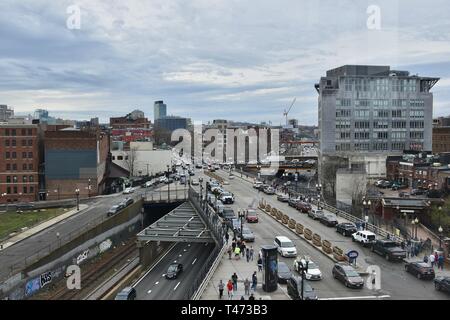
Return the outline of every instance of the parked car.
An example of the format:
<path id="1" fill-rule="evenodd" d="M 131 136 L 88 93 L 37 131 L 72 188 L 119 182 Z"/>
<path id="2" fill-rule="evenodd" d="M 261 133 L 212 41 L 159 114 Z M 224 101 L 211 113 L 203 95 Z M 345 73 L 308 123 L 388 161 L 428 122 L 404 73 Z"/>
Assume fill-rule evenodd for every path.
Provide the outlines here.
<path id="1" fill-rule="evenodd" d="M 435 288 L 436 290 L 445 292 L 450 293 L 450 277 L 445 277 L 441 276 L 434 279 Z"/>
<path id="2" fill-rule="evenodd" d="M 232 193 L 228 192 L 222 192 L 219 197 L 219 200 L 224 204 L 233 204 L 234 202 L 234 195 Z"/>
<path id="3" fill-rule="evenodd" d="M 255 181 L 253 184 L 253 188 L 258 189 L 262 184 L 263 186 L 263 182 L 259 181 Z"/>
<path id="4" fill-rule="evenodd" d="M 136 292 L 135 288 L 130 287 L 126 287 L 116 295 L 115 300 L 135 300 L 137 295 Z"/>
<path id="5" fill-rule="evenodd" d="M 435 273 L 433 268 L 427 263 L 420 261 L 416 262 L 412 262 L 405 265 L 405 270 L 409 273 L 413 274 L 414 275 L 419 279 L 426 279 L 433 280 L 435 277 Z"/>
<path id="6" fill-rule="evenodd" d="M 392 186 L 392 182 L 386 180 L 382 182 L 381 182 L 379 186 L 379 187 L 384 189 L 386 188 L 390 188 Z"/>
<path id="7" fill-rule="evenodd" d="M 376 236 L 373 232 L 365 230 L 361 231 L 358 231 L 353 234 L 352 235 L 352 241 L 357 242 L 358 242 L 364 246 L 370 245 L 374 243 L 376 240 Z"/>
<path id="8" fill-rule="evenodd" d="M 346 287 L 352 288 L 356 288 L 360 289 L 363 288 L 364 282 L 364 281 L 358 273 L 352 266 L 342 263 L 336 263 L 333 268 L 332 270 L 332 274 L 334 278 L 340 281 L 345 284 Z"/>
<path id="9" fill-rule="evenodd" d="M 251 230 L 248 227 L 244 225 L 242 228 L 242 237 L 244 241 L 249 242 L 254 242 L 255 240 L 255 236 Z"/>
<path id="10" fill-rule="evenodd" d="M 399 192 L 399 197 L 402 198 L 408 198 L 410 197 L 410 193 L 406 192 Z"/>
<path id="11" fill-rule="evenodd" d="M 290 239 L 284 236 L 277 236 L 274 241 L 274 245 L 277 247 L 277 251 L 279 252 L 282 257 L 296 257 L 297 255 L 297 251 L 295 246 Z"/>
<path id="12" fill-rule="evenodd" d="M 225 207 L 220 201 L 217 201 L 214 208 L 217 214 L 222 217 L 223 216 L 223 212 Z"/>
<path id="13" fill-rule="evenodd" d="M 336 232 L 340 233 L 346 237 L 351 235 L 356 232 L 357 232 L 357 229 L 355 225 L 356 224 L 345 222 L 337 225 L 336 226 Z"/>
<path id="14" fill-rule="evenodd" d="M 300 268 L 302 263 L 305 268 L 307 262 L 308 269 L 305 273 L 305 278 L 308 280 L 321 280 L 322 278 L 322 274 L 318 266 L 308 257 L 303 257 L 300 259 L 296 259 L 293 264 L 294 270 L 300 273 L 301 272 Z"/>
<path id="15" fill-rule="evenodd" d="M 406 258 L 406 251 L 403 249 L 394 241 L 389 240 L 385 239 L 378 239 L 380 240 L 376 240 L 372 245 L 372 249 L 371 247 L 372 252 L 375 252 L 383 256 L 389 261 L 401 261 Z"/>
<path id="16" fill-rule="evenodd" d="M 289 195 L 285 194 L 281 194 L 277 195 L 277 200 L 281 202 L 288 202 L 289 200 Z"/>
<path id="17" fill-rule="evenodd" d="M 230 220 L 236 217 L 235 213 L 233 209 L 228 207 L 225 207 L 223 210 L 223 219 L 225 220 L 227 220 L 232 221 Z"/>
<path id="18" fill-rule="evenodd" d="M 282 283 L 284 284 L 292 277 L 292 273 L 288 266 L 285 262 L 281 261 L 279 261 L 278 264 L 277 274 L 278 278 L 278 283 Z"/>
<path id="19" fill-rule="evenodd" d="M 258 215 L 256 211 L 257 210 L 251 209 L 247 209 L 246 217 L 246 221 L 249 223 L 257 223 L 258 221 Z"/>
<path id="20" fill-rule="evenodd" d="M 301 201 L 299 201 L 296 205 L 296 209 L 303 213 L 309 213 L 312 209 L 311 205 L 308 203 Z"/>
<path id="21" fill-rule="evenodd" d="M 402 184 L 395 182 L 392 185 L 391 190 L 396 190 L 405 189 L 409 187 L 405 184 Z"/>
<path id="22" fill-rule="evenodd" d="M 165 276 L 166 279 L 174 279 L 178 278 L 178 277 L 183 270 L 183 265 L 180 263 L 173 263 L 171 264 L 170 264 L 166 273 Z"/>
<path id="23" fill-rule="evenodd" d="M 425 195 L 425 191 L 420 189 L 412 189 L 411 191 L 411 195 Z"/>
<path id="24" fill-rule="evenodd" d="M 319 217 L 319 221 L 323 224 L 329 227 L 335 227 L 338 223 L 338 221 L 336 215 L 331 213 L 325 213 Z"/>
<path id="25" fill-rule="evenodd" d="M 275 193 L 275 189 L 269 186 L 264 189 L 263 190 L 264 193 L 268 195 L 274 195 Z"/>
<path id="26" fill-rule="evenodd" d="M 191 181 L 191 185 L 199 185 L 199 180 L 197 179 L 192 179 Z"/>
<path id="27" fill-rule="evenodd" d="M 296 205 L 301 201 L 300 198 L 290 198 L 288 201 L 288 205 L 292 207 L 295 207 L 296 209 Z"/>
<path id="28" fill-rule="evenodd" d="M 302 287 L 302 282 L 300 277 L 298 277 L 292 276 L 287 282 L 287 287 L 288 295 L 294 300 L 302 300 L 302 293 L 301 295 Z M 307 282 L 303 282 L 303 300 L 318 300 L 318 298 L 313 288 Z"/>
<path id="29" fill-rule="evenodd" d="M 126 188 L 125 188 L 123 192 L 123 194 L 129 194 L 134 193 L 134 188 L 130 187 Z"/>
<path id="30" fill-rule="evenodd" d="M 321 218 L 324 214 L 324 212 L 322 210 L 318 209 L 312 209 L 308 212 L 308 216 L 314 220 L 321 219 Z"/>
<path id="31" fill-rule="evenodd" d="M 129 206 L 130 205 L 134 203 L 134 200 L 131 198 L 127 198 L 120 203 L 122 204 L 124 208 Z"/>

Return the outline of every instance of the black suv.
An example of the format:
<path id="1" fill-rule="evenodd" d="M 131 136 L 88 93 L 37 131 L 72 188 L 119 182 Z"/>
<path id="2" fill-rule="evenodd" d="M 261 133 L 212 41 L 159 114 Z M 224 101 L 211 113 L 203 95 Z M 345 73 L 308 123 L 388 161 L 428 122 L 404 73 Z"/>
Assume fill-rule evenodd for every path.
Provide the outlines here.
<path id="1" fill-rule="evenodd" d="M 376 240 L 376 242 L 372 244 L 372 252 L 375 252 L 383 256 L 389 261 L 401 261 L 406 258 L 406 251 L 399 246 L 395 241 L 384 239 L 378 239 L 380 240 Z"/>
<path id="2" fill-rule="evenodd" d="M 345 223 L 341 223 L 336 226 L 336 232 L 340 233 L 345 236 L 345 237 L 350 236 L 354 233 L 358 231 L 357 230 L 356 226 L 352 223 L 344 222 Z"/>

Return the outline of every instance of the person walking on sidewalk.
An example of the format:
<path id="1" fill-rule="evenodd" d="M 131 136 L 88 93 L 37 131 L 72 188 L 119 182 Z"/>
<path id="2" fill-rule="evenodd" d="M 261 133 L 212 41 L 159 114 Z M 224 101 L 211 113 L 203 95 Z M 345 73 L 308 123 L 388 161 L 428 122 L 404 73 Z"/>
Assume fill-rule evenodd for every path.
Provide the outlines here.
<path id="1" fill-rule="evenodd" d="M 439 256 L 437 252 L 435 252 L 434 255 L 435 255 L 435 259 L 434 259 L 436 266 L 438 263 Z"/>
<path id="2" fill-rule="evenodd" d="M 242 258 L 245 258 L 246 248 L 245 242 L 243 240 L 241 243 L 241 248 L 240 246 L 242 256 L 244 257 Z"/>
<path id="3" fill-rule="evenodd" d="M 250 254 L 249 252 L 250 256 L 251 261 L 255 260 L 254 259 L 254 250 L 252 245 L 250 248 Z"/>
<path id="4" fill-rule="evenodd" d="M 237 285 L 238 277 L 236 273 L 234 273 L 231 278 L 232 279 L 233 287 L 233 291 L 237 291 Z"/>
<path id="5" fill-rule="evenodd" d="M 253 294 L 254 293 L 252 293 L 249 298 L 248 300 L 255 300 L 255 298 Z"/>
<path id="6" fill-rule="evenodd" d="M 444 270 L 444 257 L 441 253 L 441 255 L 439 255 L 438 260 L 438 269 L 443 270 Z"/>
<path id="7" fill-rule="evenodd" d="M 250 249 L 248 248 L 246 248 L 246 256 L 247 264 L 250 260 Z"/>
<path id="8" fill-rule="evenodd" d="M 229 238 L 229 234 L 227 230 L 225 233 L 225 238 L 227 246 L 228 244 Z"/>
<path id="9" fill-rule="evenodd" d="M 233 295 L 233 284 L 231 280 L 232 279 L 230 279 L 227 284 L 228 298 L 231 299 L 232 299 Z"/>
<path id="10" fill-rule="evenodd" d="M 236 247 L 236 242 L 233 238 L 232 245 L 232 250 L 234 251 Z"/>
<path id="11" fill-rule="evenodd" d="M 230 261 L 232 258 L 232 254 L 233 252 L 231 247 L 229 247 L 227 253 L 228 251 L 229 259 Z"/>
<path id="12" fill-rule="evenodd" d="M 430 262 L 432 268 L 434 268 L 435 260 L 435 258 L 434 254 L 430 254 L 429 258 L 429 262 Z"/>
<path id="13" fill-rule="evenodd" d="M 234 250 L 236 260 L 239 260 L 240 258 L 240 248 L 237 246 L 236 245 L 235 252 Z"/>
<path id="14" fill-rule="evenodd" d="M 248 295 L 246 296 L 250 295 L 250 282 L 247 277 L 244 282 L 244 285 L 245 295 Z"/>
<path id="15" fill-rule="evenodd" d="M 255 271 L 252 276 L 252 290 L 255 291 L 256 291 L 257 283 L 257 278 L 256 271 Z"/>
<path id="16" fill-rule="evenodd" d="M 263 258 L 259 257 L 257 263 L 258 267 L 258 271 L 261 272 L 262 270 L 263 265 L 262 260 L 262 259 Z"/>
<path id="17" fill-rule="evenodd" d="M 223 295 L 224 287 L 225 286 L 223 282 L 222 281 L 221 279 L 218 285 L 219 293 L 219 299 L 222 299 Z"/>

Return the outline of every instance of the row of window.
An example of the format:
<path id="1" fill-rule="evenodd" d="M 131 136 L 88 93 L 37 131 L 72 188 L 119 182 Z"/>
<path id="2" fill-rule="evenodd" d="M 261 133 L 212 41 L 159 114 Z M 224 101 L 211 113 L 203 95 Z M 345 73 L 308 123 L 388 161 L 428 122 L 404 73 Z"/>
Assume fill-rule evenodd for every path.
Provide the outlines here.
<path id="1" fill-rule="evenodd" d="M 396 129 L 407 129 L 407 121 L 401 121 L 395 120 L 391 122 L 391 128 Z M 354 129 L 370 129 L 370 121 L 354 121 Z M 389 121 L 373 121 L 373 129 L 389 129 Z M 351 129 L 351 120 L 336 121 L 336 129 Z M 409 121 L 409 128 L 416 129 L 424 129 L 424 121 Z"/>
<path id="2" fill-rule="evenodd" d="M 366 140 L 370 139 L 370 131 L 363 131 L 361 132 L 354 132 L 353 135 L 355 140 Z M 385 131 L 379 132 L 373 132 L 373 138 L 375 139 L 384 140 L 389 139 L 389 132 Z M 395 132 L 391 132 L 391 139 L 395 140 L 406 139 L 406 132 L 402 131 L 398 132 L 394 131 Z M 335 134 L 337 140 L 348 140 L 351 136 L 351 132 L 339 132 Z M 424 139 L 424 133 L 420 131 L 419 132 L 411 131 L 409 135 L 409 139 Z"/>
<path id="3" fill-rule="evenodd" d="M 374 143 L 353 143 L 355 144 L 347 143 L 340 143 L 335 146 L 336 151 L 350 151 L 353 144 L 353 150 L 358 151 L 364 150 L 369 151 L 367 150 L 378 151 L 384 151 L 389 150 L 388 147 L 391 146 L 390 150 L 397 151 L 401 151 L 406 150 L 406 144 L 403 142 L 395 142 L 391 143 L 383 142 L 378 142 Z M 409 145 L 409 149 L 414 150 L 423 150 L 423 144 L 415 142 Z"/>
<path id="4" fill-rule="evenodd" d="M 21 190 L 21 193 L 24 194 L 33 194 L 35 191 L 34 186 L 23 186 Z M 18 194 L 19 192 L 19 188 L 16 186 L 10 187 L 8 186 L 6 190 L 6 193 L 9 194 Z"/>
<path id="5" fill-rule="evenodd" d="M 10 164 L 12 163 L 7 163 L 6 166 L 6 170 L 9 171 L 17 171 L 18 169 L 18 167 L 16 163 Z M 22 170 L 25 171 L 29 170 L 30 171 L 34 170 L 33 168 L 33 164 L 31 163 L 26 163 L 22 164 Z"/>
<path id="6" fill-rule="evenodd" d="M 118 155 L 117 158 L 117 160 L 128 160 L 128 156 L 126 156 Z M 112 156 L 112 160 L 116 160 L 116 156 Z"/>
<path id="7" fill-rule="evenodd" d="M 373 110 L 373 117 L 376 118 L 407 118 L 407 110 L 403 109 L 387 110 L 382 110 L 376 109 L 378 110 Z M 370 118 L 371 110 L 354 110 L 354 116 L 357 118 Z M 352 112 L 351 109 L 336 109 L 336 118 L 350 117 Z M 412 118 L 424 118 L 424 110 L 410 110 L 408 115 Z"/>
<path id="8" fill-rule="evenodd" d="M 5 152 L 5 159 L 17 159 L 17 152 Z M 25 159 L 32 159 L 33 157 L 33 152 L 22 152 L 22 158 Z"/>
<path id="9" fill-rule="evenodd" d="M 14 139 L 10 140 L 5 140 L 5 147 L 9 147 L 11 146 L 13 147 L 17 146 L 17 141 Z M 33 140 L 29 139 L 27 140 L 21 140 L 21 145 L 22 147 L 29 146 L 33 146 Z"/>
<path id="10" fill-rule="evenodd" d="M 417 79 L 403 79 L 373 78 L 367 79 L 349 78 L 345 78 L 342 84 L 346 91 L 374 91 L 387 91 L 391 88 L 392 91 L 397 92 L 413 92 L 417 91 Z"/>
<path id="11" fill-rule="evenodd" d="M 390 106 L 397 107 L 409 107 L 407 106 L 414 107 L 423 108 L 425 105 L 425 101 L 420 99 L 412 99 L 408 100 L 404 99 L 391 99 L 393 100 L 385 99 L 356 99 L 354 102 L 354 106 L 367 107 L 373 106 L 376 107 L 386 108 Z M 352 99 L 336 99 L 336 107 L 348 107 L 352 106 Z"/>
<path id="12" fill-rule="evenodd" d="M 15 176 L 6 176 L 6 183 L 17 183 L 20 178 L 21 177 Z M 30 182 L 30 183 L 34 182 L 34 176 L 30 175 L 30 176 L 23 175 L 25 176 L 22 176 L 22 182 L 25 183 Z"/>
<path id="13" fill-rule="evenodd" d="M 21 135 L 22 136 L 32 136 L 33 134 L 33 129 L 19 129 L 21 130 L 15 129 L 5 129 L 4 131 L 4 135 L 7 136 L 17 136 L 18 134 L 19 131 Z"/>

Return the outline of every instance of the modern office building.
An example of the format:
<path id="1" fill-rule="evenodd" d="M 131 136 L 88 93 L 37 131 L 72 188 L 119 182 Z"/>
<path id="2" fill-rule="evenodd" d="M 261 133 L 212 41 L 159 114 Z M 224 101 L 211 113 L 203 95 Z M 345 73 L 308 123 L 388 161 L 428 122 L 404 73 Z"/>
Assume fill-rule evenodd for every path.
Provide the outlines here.
<path id="1" fill-rule="evenodd" d="M 14 116 L 14 110 L 10 108 L 9 109 L 7 105 L 0 105 L 0 122 L 2 122 L 6 121 L 10 118 Z"/>
<path id="2" fill-rule="evenodd" d="M 155 121 L 155 127 L 156 129 L 160 129 L 172 132 L 173 131 L 177 129 L 187 129 L 188 125 L 188 119 L 186 118 L 175 116 L 167 116 L 160 118 Z"/>
<path id="3" fill-rule="evenodd" d="M 432 129 L 433 95 L 430 91 L 440 78 L 421 77 L 414 75 L 410 75 L 408 71 L 395 71 L 386 66 L 345 65 L 336 69 L 329 70 L 315 87 L 319 95 L 319 121 L 320 151 L 325 154 L 365 152 L 382 153 L 401 152 L 405 150 L 431 151 L 432 141 Z"/>
<path id="4" fill-rule="evenodd" d="M 155 101 L 154 106 L 154 122 L 159 119 L 167 116 L 167 108 L 166 103 L 165 105 L 163 101 Z"/>
<path id="5" fill-rule="evenodd" d="M 318 116 L 320 149 L 319 150 L 319 173 L 326 192 L 336 198 L 346 198 L 350 204 L 351 198 L 365 194 L 365 184 L 361 184 L 360 190 L 355 190 L 353 175 L 365 176 L 366 181 L 386 176 L 386 159 L 388 155 L 401 155 L 404 150 L 432 151 L 433 97 L 431 90 L 440 78 L 412 75 L 407 71 L 396 71 L 387 66 L 346 65 L 329 71 L 315 86 L 318 94 Z M 347 189 L 352 191 L 345 196 L 336 193 Z M 340 171 L 346 173 L 340 177 Z"/>
<path id="6" fill-rule="evenodd" d="M 0 203 L 19 202 L 29 202 L 37 200 L 37 196 L 39 183 L 39 174 L 38 174 L 40 159 L 38 141 L 39 129 L 38 125 L 34 124 L 5 123 L 0 125 Z"/>

